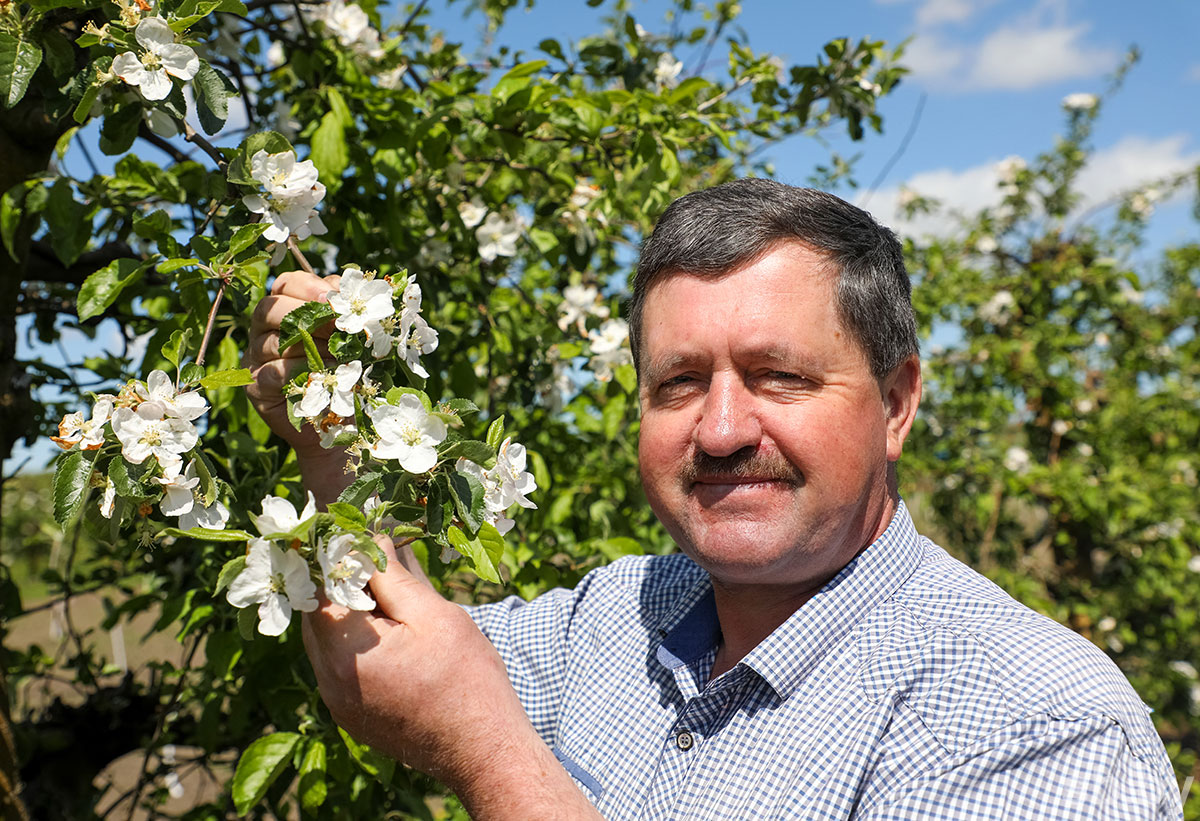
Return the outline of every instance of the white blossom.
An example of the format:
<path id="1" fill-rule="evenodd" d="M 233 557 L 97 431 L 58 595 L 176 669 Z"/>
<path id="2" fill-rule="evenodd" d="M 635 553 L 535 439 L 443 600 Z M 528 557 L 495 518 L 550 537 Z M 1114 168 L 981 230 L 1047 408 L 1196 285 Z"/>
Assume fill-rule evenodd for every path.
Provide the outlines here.
<path id="1" fill-rule="evenodd" d="M 1069 431 L 1071 426 L 1066 420 L 1056 419 L 1051 426 L 1051 430 L 1053 434 L 1060 437 L 1065 435 Z"/>
<path id="2" fill-rule="evenodd" d="M 592 354 L 589 365 L 598 381 L 605 382 L 612 380 L 614 370 L 622 365 L 632 363 L 632 356 L 628 346 L 628 324 L 622 319 L 616 318 L 607 320 L 596 330 L 589 332 L 588 337 L 591 343 Z"/>
<path id="3" fill-rule="evenodd" d="M 296 551 L 283 549 L 264 539 L 255 539 L 250 542 L 246 566 L 230 585 L 227 595 L 228 602 L 239 609 L 258 604 L 258 631 L 264 635 L 275 636 L 282 634 L 289 624 L 293 610 L 311 612 L 317 608 L 316 586 L 309 576 L 308 565 Z"/>
<path id="4" fill-rule="evenodd" d="M 175 35 L 166 21 L 160 17 L 146 17 L 138 23 L 135 30 L 135 38 L 144 51 L 139 55 L 132 52 L 125 52 L 116 56 L 112 63 L 112 72 L 126 83 L 137 87 L 145 99 L 153 101 L 165 99 L 170 93 L 172 88 L 171 75 L 187 82 L 196 75 L 200 65 L 198 57 L 192 48 L 175 42 Z"/>
<path id="5" fill-rule="evenodd" d="M 380 45 L 379 32 L 371 26 L 369 17 L 359 5 L 339 0 L 333 0 L 318 7 L 319 11 L 314 17 L 337 39 L 338 43 L 355 54 L 373 59 L 381 58 L 384 53 Z"/>
<path id="6" fill-rule="evenodd" d="M 572 324 L 576 324 L 581 335 L 587 332 L 584 323 L 589 315 L 602 318 L 608 317 L 609 311 L 608 307 L 598 303 L 598 290 L 596 286 L 570 285 L 563 289 L 563 301 L 559 304 L 558 309 L 561 315 L 558 320 L 558 327 L 564 331 Z"/>
<path id="7" fill-rule="evenodd" d="M 117 408 L 112 417 L 113 431 L 122 445 L 122 457 L 131 464 L 140 464 L 153 455 L 165 473 L 177 472 L 182 466 L 181 454 L 192 450 L 198 442 L 198 436 L 193 425 L 187 420 L 161 416 L 161 410 L 155 403 L 145 402 L 135 411 L 125 407 Z"/>
<path id="8" fill-rule="evenodd" d="M 1093 447 L 1087 443 L 1080 443 L 1077 448 L 1079 455 L 1085 458 L 1090 458 L 1094 453 Z"/>
<path id="9" fill-rule="evenodd" d="M 265 56 L 268 67 L 272 69 L 277 68 L 286 62 L 286 57 L 284 47 L 282 41 L 272 41 L 266 52 Z"/>
<path id="10" fill-rule="evenodd" d="M 116 490 L 115 486 L 111 478 L 106 475 L 104 487 L 99 504 L 99 509 L 102 516 L 107 519 L 111 519 L 115 510 Z"/>
<path id="11" fill-rule="evenodd" d="M 573 208 L 580 209 L 585 208 L 601 195 L 600 189 L 596 184 L 583 181 L 578 181 L 574 187 L 571 195 L 569 199 L 569 203 Z"/>
<path id="12" fill-rule="evenodd" d="M 218 500 L 214 500 L 213 504 L 206 507 L 202 504 L 202 500 L 198 499 L 191 510 L 179 517 L 179 525 L 180 529 L 202 528 L 212 530 L 224 530 L 230 515 L 227 507 Z"/>
<path id="13" fill-rule="evenodd" d="M 78 443 L 82 450 L 96 450 L 102 446 L 104 439 L 104 430 L 113 410 L 113 398 L 109 396 L 99 396 L 93 406 L 90 419 L 84 420 L 81 412 L 74 412 L 65 415 L 58 425 L 59 435 L 50 438 L 59 446 L 68 450 Z"/>
<path id="14" fill-rule="evenodd" d="M 475 197 L 469 202 L 463 202 L 458 205 L 458 211 L 465 227 L 469 229 L 478 226 L 484 219 L 487 214 L 487 209 L 479 197 Z"/>
<path id="15" fill-rule="evenodd" d="M 1130 211 L 1140 218 L 1145 219 L 1152 215 L 1156 203 L 1161 196 L 1157 188 L 1149 187 L 1132 195 L 1129 201 L 1129 207 Z"/>
<path id="16" fill-rule="evenodd" d="M 1200 573 L 1200 554 L 1190 557 L 1187 566 L 1188 570 L 1195 573 Z"/>
<path id="17" fill-rule="evenodd" d="M 1194 679 L 1200 678 L 1200 673 L 1193 664 L 1185 660 L 1173 660 L 1168 665 L 1171 670 L 1187 678 Z"/>
<path id="18" fill-rule="evenodd" d="M 861 89 L 870 93 L 874 96 L 879 96 L 882 92 L 882 88 L 880 84 L 873 82 L 867 78 L 863 77 L 858 79 L 858 85 Z"/>
<path id="19" fill-rule="evenodd" d="M 349 267 L 343 270 L 339 290 L 332 290 L 327 293 L 328 303 L 338 316 L 334 323 L 336 328 L 345 332 L 355 334 L 363 331 L 368 323 L 376 322 L 391 316 L 395 311 L 392 285 L 384 279 L 370 279 L 358 268 Z"/>
<path id="20" fill-rule="evenodd" d="M 1022 474 L 1028 471 L 1032 464 L 1032 458 L 1029 452 L 1024 448 L 1017 446 L 1011 446 L 1006 452 L 1003 461 L 1004 467 L 1008 470 L 1015 473 Z"/>
<path id="21" fill-rule="evenodd" d="M 316 514 L 316 501 L 310 490 L 307 494 L 306 504 L 301 512 L 297 513 L 295 506 L 284 498 L 268 495 L 261 502 L 262 515 L 249 514 L 252 521 L 264 538 L 277 538 L 286 537 L 294 531 L 311 520 Z"/>
<path id="22" fill-rule="evenodd" d="M 516 255 L 516 242 L 522 233 L 522 227 L 519 221 L 503 217 L 495 212 L 488 214 L 482 225 L 476 229 L 476 238 L 479 245 L 479 255 L 484 262 L 490 263 L 498 256 L 510 257 Z"/>
<path id="23" fill-rule="evenodd" d="M 315 423 L 322 447 L 328 449 L 335 446 L 337 438 L 344 434 L 358 434 L 358 427 L 350 420 L 341 418 L 332 413 Z"/>
<path id="24" fill-rule="evenodd" d="M 659 56 L 654 71 L 654 80 L 657 87 L 661 89 L 675 85 L 682 68 L 682 62 L 678 60 L 668 51 Z"/>
<path id="25" fill-rule="evenodd" d="M 514 520 L 503 515 L 507 507 L 500 503 L 501 493 L 500 481 L 496 469 L 486 470 L 480 465 L 461 456 L 455 464 L 456 471 L 465 475 L 474 476 L 484 488 L 484 521 L 493 525 L 501 535 L 508 533 L 515 524 Z M 442 560 L 445 562 L 458 557 L 458 552 L 450 548 L 451 552 L 443 551 Z"/>
<path id="26" fill-rule="evenodd" d="M 1092 109 L 1097 105 L 1098 99 L 1096 95 L 1088 93 L 1074 93 L 1066 96 L 1062 101 L 1062 106 L 1069 111 L 1083 111 Z"/>
<path id="27" fill-rule="evenodd" d="M 332 602 L 353 610 L 368 611 L 375 607 L 375 601 L 365 592 L 364 588 L 376 570 L 372 561 L 356 549 L 356 537 L 352 534 L 341 534 L 330 539 L 328 543 L 318 543 L 317 556 L 323 574 L 325 595 Z"/>
<path id="28" fill-rule="evenodd" d="M 175 473 L 161 477 L 155 477 L 154 481 L 163 486 L 164 496 L 159 503 L 160 509 L 164 516 L 179 516 L 190 512 L 195 502 L 195 489 L 199 483 L 199 479 L 196 474 L 194 461 L 188 464 L 187 470 L 183 473 Z"/>
<path id="29" fill-rule="evenodd" d="M 135 391 L 143 401 L 143 405 L 151 405 L 157 409 L 158 415 L 192 421 L 205 413 L 209 406 L 199 392 L 193 391 L 178 393 L 174 384 L 166 373 L 160 369 L 150 372 L 145 384 L 135 382 Z"/>
<path id="30" fill-rule="evenodd" d="M 420 400 L 414 394 L 403 394 L 394 405 L 384 404 L 367 411 L 379 438 L 367 448 L 376 459 L 397 459 L 404 470 L 416 474 L 428 472 L 437 464 L 436 446 L 445 439 L 447 432 L 445 424 L 441 419 L 426 411 Z"/>
<path id="31" fill-rule="evenodd" d="M 999 244 L 995 238 L 990 235 L 983 235 L 978 238 L 975 243 L 975 248 L 976 252 L 986 255 L 993 253 L 999 248 Z"/>
<path id="32" fill-rule="evenodd" d="M 406 336 L 402 338 L 404 360 L 409 369 L 415 374 L 423 378 L 428 378 L 429 374 L 420 361 L 420 355 L 430 353 L 438 347 L 438 334 L 421 316 L 416 316 Z"/>
<path id="33" fill-rule="evenodd" d="M 333 371 L 319 371 L 310 373 L 302 399 L 295 408 L 299 416 L 312 419 L 327 409 L 341 418 L 354 416 L 354 390 L 362 373 L 362 364 L 359 360 L 340 365 Z"/>
<path id="34" fill-rule="evenodd" d="M 1097 628 L 1103 632 L 1112 632 L 1117 626 L 1116 619 L 1110 616 L 1106 616 L 1097 621 Z"/>
<path id="35" fill-rule="evenodd" d="M 536 509 L 536 505 L 525 496 L 536 489 L 536 483 L 532 474 L 526 471 L 526 448 L 507 437 L 498 449 L 495 470 L 500 485 L 499 492 L 499 502 L 505 510 L 514 503 L 528 509 Z"/>
<path id="36" fill-rule="evenodd" d="M 1002 326 L 1006 324 L 1011 317 L 1011 311 L 1015 304 L 1015 299 L 1009 290 L 1000 290 L 978 309 L 978 314 L 981 319 L 993 325 Z"/>
<path id="37" fill-rule="evenodd" d="M 251 177 L 265 188 L 266 196 L 251 194 L 243 196 L 243 203 L 250 211 L 266 216 L 273 224 L 262 235 L 272 242 L 285 242 L 293 234 L 300 240 L 314 234 L 325 234 L 325 227 L 313 208 L 324 198 L 326 187 L 317 180 L 317 171 L 311 160 L 297 161 L 295 153 L 288 151 L 270 154 L 264 149 L 255 153 L 251 159 Z"/>

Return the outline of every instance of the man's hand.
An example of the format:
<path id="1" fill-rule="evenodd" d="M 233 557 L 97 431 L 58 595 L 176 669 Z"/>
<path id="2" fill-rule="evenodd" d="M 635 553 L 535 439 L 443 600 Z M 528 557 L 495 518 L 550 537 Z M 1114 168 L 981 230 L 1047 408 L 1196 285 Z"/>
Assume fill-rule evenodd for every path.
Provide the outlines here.
<path id="1" fill-rule="evenodd" d="M 325 602 L 319 610 L 304 617 L 304 639 L 322 695 L 334 719 L 354 737 L 403 762 L 435 776 L 454 790 L 476 819 L 600 818 L 529 722 L 510 683 L 502 659 L 463 609 L 444 600 L 421 576 L 411 574 L 401 564 L 387 539 L 379 540 L 389 557 L 388 572 L 375 575 L 369 583 L 379 606 L 375 613 L 356 612 Z"/>
<path id="2" fill-rule="evenodd" d="M 326 301 L 326 293 L 339 287 L 340 276 L 322 278 L 300 270 L 278 275 L 269 295 L 263 298 L 256 307 L 252 318 L 250 342 L 243 358 L 243 366 L 250 370 L 256 381 L 246 388 L 247 395 L 257 411 L 273 430 L 295 449 L 305 485 L 323 506 L 334 500 L 350 480 L 343 470 L 347 455 L 340 449 L 323 450 L 316 433 L 309 426 L 298 432 L 287 419 L 285 398 L 282 392 L 289 379 L 305 367 L 305 354 L 302 345 L 295 345 L 285 351 L 279 350 L 281 320 L 291 311 L 310 301 Z M 334 327 L 330 323 L 313 334 L 319 349 L 326 355 L 328 337 Z"/>

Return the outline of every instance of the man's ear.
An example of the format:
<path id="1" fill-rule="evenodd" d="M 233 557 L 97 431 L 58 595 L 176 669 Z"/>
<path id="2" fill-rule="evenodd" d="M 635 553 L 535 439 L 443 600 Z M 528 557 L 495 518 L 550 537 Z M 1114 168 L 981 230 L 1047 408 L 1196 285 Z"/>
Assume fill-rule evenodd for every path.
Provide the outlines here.
<path id="1" fill-rule="evenodd" d="M 903 362 L 884 378 L 881 385 L 887 429 L 887 458 L 889 462 L 896 462 L 900 457 L 903 446 L 913 423 L 922 393 L 921 368 L 919 358 L 914 354 Z"/>

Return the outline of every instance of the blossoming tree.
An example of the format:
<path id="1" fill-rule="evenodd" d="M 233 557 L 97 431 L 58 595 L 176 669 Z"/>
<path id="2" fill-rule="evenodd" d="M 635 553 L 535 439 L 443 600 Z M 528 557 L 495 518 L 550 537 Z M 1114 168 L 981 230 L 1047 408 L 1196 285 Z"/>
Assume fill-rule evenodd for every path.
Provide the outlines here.
<path id="1" fill-rule="evenodd" d="M 886 45 L 873 41 L 813 43 L 814 62 L 787 68 L 736 33 L 737 3 L 719 2 L 702 11 L 681 0 L 661 32 L 615 3 L 603 30 L 574 44 L 546 38 L 531 55 L 496 46 L 470 59 L 427 24 L 424 2 L 402 8 L 394 26 L 371 3 L 215 0 L 48 1 L 0 5 L 0 237 L 7 260 L 0 298 L 0 379 L 13 399 L 0 405 L 0 445 L 47 433 L 62 449 L 53 485 L 53 513 L 73 549 L 51 583 L 54 606 L 66 613 L 83 592 L 104 596 L 114 626 L 146 612 L 184 647 L 183 662 L 126 670 L 105 663 L 95 632 L 68 623 L 63 663 L 75 671 L 78 699 L 38 713 L 28 693 L 47 689 L 53 661 L 36 646 L 8 653 L 7 671 L 22 685 L 22 771 L 4 773 L 36 816 L 155 813 L 200 772 L 219 785 L 193 813 L 373 817 L 395 808 L 429 818 L 434 787 L 339 733 L 321 705 L 297 635 L 295 613 L 314 609 L 317 592 L 350 608 L 373 608 L 365 583 L 385 561 L 372 536 L 408 543 L 447 596 L 481 599 L 512 591 L 530 597 L 623 553 L 670 548 L 640 496 L 634 466 L 637 425 L 627 326 L 616 315 L 634 245 L 675 193 L 755 170 L 762 146 L 802 131 L 879 129 L 876 102 L 902 75 Z M 252 312 L 275 276 L 291 267 L 340 275 L 324 299 L 288 314 L 279 344 L 296 362 L 294 377 L 278 394 L 281 419 L 338 454 L 349 487 L 323 510 L 305 495 L 291 450 L 249 407 L 240 360 Z M 85 391 L 72 373 L 15 359 L 14 313 L 29 315 L 46 342 L 62 327 L 115 327 L 128 348 L 89 358 Z M 113 726 L 101 744 L 57 745 L 45 728 L 59 719 L 71 727 Z M 107 792 L 95 773 L 136 749 L 133 782 Z M 485 0 L 473 8 L 495 26 L 512 2 Z M 4 582 L 6 619 L 23 611 L 11 582 Z"/>

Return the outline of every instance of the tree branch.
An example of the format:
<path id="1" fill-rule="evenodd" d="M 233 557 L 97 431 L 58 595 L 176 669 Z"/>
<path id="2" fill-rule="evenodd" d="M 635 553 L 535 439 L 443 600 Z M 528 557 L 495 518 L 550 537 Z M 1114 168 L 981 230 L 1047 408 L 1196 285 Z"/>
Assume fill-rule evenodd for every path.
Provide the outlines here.
<path id="1" fill-rule="evenodd" d="M 185 139 L 202 149 L 217 164 L 219 171 L 225 172 L 227 164 L 220 152 L 215 146 L 202 136 L 189 124 L 184 122 L 185 135 Z"/>
<path id="2" fill-rule="evenodd" d="M 123 242 L 111 242 L 97 249 L 81 254 L 75 263 L 65 268 L 56 256 L 47 240 L 42 239 L 32 243 L 24 275 L 24 280 L 57 283 L 80 284 L 93 272 L 118 259 L 136 256 L 133 249 Z"/>

